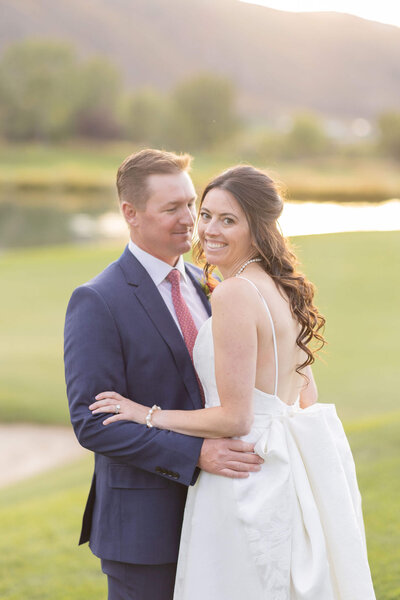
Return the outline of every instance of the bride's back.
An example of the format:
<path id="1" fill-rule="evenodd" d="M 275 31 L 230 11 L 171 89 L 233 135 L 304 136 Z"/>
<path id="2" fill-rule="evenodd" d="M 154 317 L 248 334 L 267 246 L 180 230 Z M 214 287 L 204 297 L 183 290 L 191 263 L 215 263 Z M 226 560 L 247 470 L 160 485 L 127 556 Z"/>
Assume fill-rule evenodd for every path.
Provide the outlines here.
<path id="1" fill-rule="evenodd" d="M 283 291 L 279 290 L 272 278 L 260 269 L 255 269 L 241 278 L 250 280 L 255 285 L 267 304 L 271 314 L 274 325 L 277 345 L 278 361 L 278 376 L 277 395 L 284 402 L 288 404 L 294 403 L 305 384 L 305 378 L 296 372 L 296 368 L 306 360 L 307 354 L 295 343 L 300 331 L 300 325 L 291 312 L 289 302 Z M 258 342 L 256 377 L 255 387 L 265 393 L 273 394 L 275 389 L 275 360 L 272 329 L 265 305 L 260 298 L 255 316 L 257 326 Z"/>

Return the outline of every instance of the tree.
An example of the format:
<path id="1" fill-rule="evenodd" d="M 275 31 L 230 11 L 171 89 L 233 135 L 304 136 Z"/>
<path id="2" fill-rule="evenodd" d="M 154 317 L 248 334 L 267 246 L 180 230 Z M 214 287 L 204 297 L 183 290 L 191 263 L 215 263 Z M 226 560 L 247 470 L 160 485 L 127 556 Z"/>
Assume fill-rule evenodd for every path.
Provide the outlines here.
<path id="1" fill-rule="evenodd" d="M 170 120 L 169 133 L 172 144 L 182 150 L 187 149 L 191 150 L 209 147 L 231 136 L 238 127 L 238 118 L 235 112 L 235 90 L 231 81 L 212 74 L 201 74 L 179 84 L 172 93 L 172 112 Z"/>
<path id="2" fill-rule="evenodd" d="M 122 95 L 122 84 L 119 72 L 110 62 L 102 58 L 94 58 L 80 68 L 77 80 L 75 93 L 77 97 L 77 103 L 74 115 L 75 131 L 78 135 L 96 138 L 114 138 L 119 136 L 121 129 L 118 117 L 119 102 Z"/>
<path id="3" fill-rule="evenodd" d="M 0 63 L 0 103 L 1 129 L 6 138 L 20 140 L 32 139 L 45 140 L 63 137 L 71 129 L 76 104 L 74 94 L 78 65 L 75 53 L 69 45 L 57 42 L 29 40 L 9 46 Z"/>
<path id="4" fill-rule="evenodd" d="M 162 146 L 166 144 L 165 134 L 167 121 L 169 117 L 169 99 L 162 96 L 156 91 L 150 88 L 142 88 L 129 97 L 125 111 L 124 121 L 127 134 L 130 140 L 138 144 L 143 144 L 151 146 Z"/>
<path id="5" fill-rule="evenodd" d="M 324 130 L 321 122 L 316 116 L 310 113 L 300 113 L 295 117 L 291 128 L 286 137 L 284 145 L 285 155 L 289 157 L 314 157 L 326 152 L 330 147 L 330 141 Z"/>
<path id="6" fill-rule="evenodd" d="M 98 138 L 116 137 L 120 132 L 117 113 L 120 99 L 122 95 L 122 87 L 120 75 L 114 66 L 102 58 L 96 58 L 84 63 L 79 62 L 73 48 L 67 44 L 53 41 L 29 40 L 9 46 L 0 63 L 0 129 L 7 139 L 20 140 L 37 140 L 44 141 L 64 138 L 74 134 Z"/>
<path id="7" fill-rule="evenodd" d="M 380 133 L 380 146 L 386 155 L 398 160 L 400 159 L 400 112 L 389 111 L 380 115 L 378 122 Z"/>

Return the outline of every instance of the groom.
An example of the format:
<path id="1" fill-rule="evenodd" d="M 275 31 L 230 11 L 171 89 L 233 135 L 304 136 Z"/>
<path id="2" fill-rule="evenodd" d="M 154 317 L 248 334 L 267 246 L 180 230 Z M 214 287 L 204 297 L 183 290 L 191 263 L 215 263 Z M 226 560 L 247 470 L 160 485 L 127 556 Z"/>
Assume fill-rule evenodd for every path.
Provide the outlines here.
<path id="1" fill-rule="evenodd" d="M 239 440 L 206 440 L 151 428 L 128 421 L 119 421 L 107 427 L 102 425 L 105 415 L 92 415 L 88 407 L 99 392 L 113 390 L 150 407 L 157 404 L 166 409 L 201 409 L 201 394 L 187 345 L 186 325 L 180 316 L 188 310 L 197 330 L 210 314 L 210 307 L 199 283 L 200 270 L 183 262 L 182 254 L 190 250 L 195 214 L 196 195 L 189 173 L 191 157 L 155 150 L 144 150 L 127 158 L 118 169 L 117 184 L 121 210 L 130 230 L 130 241 L 121 257 L 93 279 L 75 290 L 68 305 L 65 327 L 65 369 L 71 420 L 79 442 L 95 453 L 94 476 L 84 515 L 80 543 L 89 542 L 92 553 L 101 558 L 103 571 L 108 575 L 109 600 L 172 600 L 181 528 L 187 488 L 195 483 L 200 469 L 231 477 L 246 477 L 249 471 L 258 470 L 258 457 L 252 453 L 254 447 Z M 179 279 L 180 293 L 171 295 L 170 271 Z"/>

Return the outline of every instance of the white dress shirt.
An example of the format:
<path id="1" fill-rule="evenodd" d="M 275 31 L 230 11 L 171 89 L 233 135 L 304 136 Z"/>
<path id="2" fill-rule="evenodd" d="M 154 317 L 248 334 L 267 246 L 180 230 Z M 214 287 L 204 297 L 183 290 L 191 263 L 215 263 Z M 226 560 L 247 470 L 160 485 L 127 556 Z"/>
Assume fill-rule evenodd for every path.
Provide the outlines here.
<path id="1" fill-rule="evenodd" d="M 173 268 L 176 268 L 181 273 L 180 286 L 182 295 L 189 309 L 198 330 L 204 322 L 209 316 L 205 307 L 202 302 L 190 277 L 186 274 L 183 257 L 181 255 L 175 267 L 174 267 L 139 248 L 130 238 L 128 248 L 145 269 L 155 284 L 171 314 L 179 330 L 182 334 L 173 303 L 171 292 L 171 284 L 165 279 Z"/>

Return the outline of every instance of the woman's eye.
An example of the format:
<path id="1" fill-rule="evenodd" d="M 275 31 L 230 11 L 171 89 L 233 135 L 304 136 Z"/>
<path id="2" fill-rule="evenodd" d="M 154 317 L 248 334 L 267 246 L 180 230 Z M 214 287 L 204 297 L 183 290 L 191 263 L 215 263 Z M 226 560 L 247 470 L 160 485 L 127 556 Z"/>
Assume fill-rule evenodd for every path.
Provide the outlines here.
<path id="1" fill-rule="evenodd" d="M 233 219 L 227 217 L 227 218 L 224 219 L 224 223 L 228 225 L 232 224 L 233 223 L 234 223 Z"/>
<path id="2" fill-rule="evenodd" d="M 209 218 L 209 214 L 205 212 L 201 212 L 200 215 L 203 220 L 207 220 Z"/>

